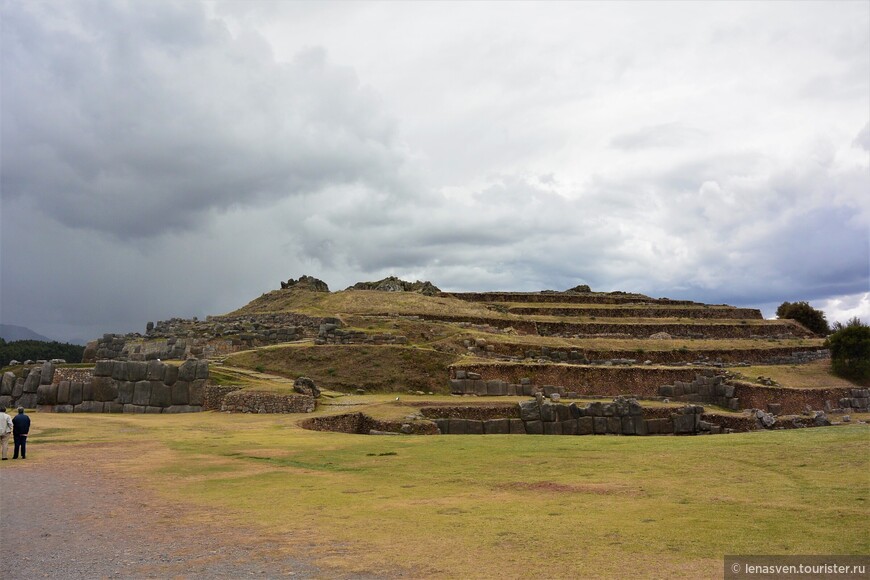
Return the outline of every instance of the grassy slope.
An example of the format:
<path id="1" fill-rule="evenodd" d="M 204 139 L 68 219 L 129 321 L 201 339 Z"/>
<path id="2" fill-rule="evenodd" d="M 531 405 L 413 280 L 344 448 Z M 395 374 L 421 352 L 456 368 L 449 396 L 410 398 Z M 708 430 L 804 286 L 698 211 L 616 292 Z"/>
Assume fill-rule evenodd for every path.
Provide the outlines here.
<path id="1" fill-rule="evenodd" d="M 149 486 L 170 500 L 198 503 L 216 508 L 227 525 L 237 521 L 261 527 L 265 536 L 285 538 L 286 549 L 342 573 L 458 577 L 620 577 L 628 573 L 638 577 L 721 577 L 723 554 L 866 554 L 870 550 L 868 426 L 753 433 L 714 437 L 568 437 L 498 436 L 372 437 L 303 431 L 287 416 L 202 414 L 183 416 L 39 415 L 32 441 L 33 454 L 51 460 L 51 453 L 78 453 L 96 443 L 112 444 L 104 467 L 130 482 Z"/>
<path id="2" fill-rule="evenodd" d="M 732 369 L 745 377 L 750 383 L 760 376 L 769 377 L 784 387 L 793 388 L 850 388 L 858 386 L 850 381 L 832 374 L 831 369 L 831 364 L 829 360 L 821 360 L 799 365 L 763 365 Z"/>
<path id="3" fill-rule="evenodd" d="M 310 377 L 322 388 L 345 390 L 363 387 L 370 391 L 392 391 L 403 390 L 444 391 L 446 387 L 447 367 L 455 360 L 456 356 L 427 349 L 410 347 L 353 345 L 335 346 L 330 345 L 314 346 L 301 344 L 266 348 L 234 354 L 227 358 L 227 364 L 250 369 L 260 368 L 267 372 L 290 378 L 295 378 L 302 375 Z"/>

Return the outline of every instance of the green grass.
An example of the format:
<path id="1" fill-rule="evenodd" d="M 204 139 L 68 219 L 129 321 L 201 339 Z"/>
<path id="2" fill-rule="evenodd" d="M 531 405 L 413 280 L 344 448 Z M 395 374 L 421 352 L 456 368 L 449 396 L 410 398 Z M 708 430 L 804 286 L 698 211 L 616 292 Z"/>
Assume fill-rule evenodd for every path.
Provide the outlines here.
<path id="1" fill-rule="evenodd" d="M 783 387 L 794 388 L 852 388 L 858 385 L 845 379 L 832 374 L 830 360 L 821 360 L 798 365 L 762 365 L 732 369 L 744 377 L 749 382 L 754 382 L 757 377 L 762 376 L 771 378 Z"/>
<path id="2" fill-rule="evenodd" d="M 456 577 L 607 577 L 624 576 L 629 565 L 632 576 L 721 577 L 723 554 L 866 554 L 870 548 L 870 460 L 867 425 L 704 437 L 602 437 L 460 436 L 380 437 L 310 432 L 297 428 L 297 417 L 201 413 L 187 416 L 37 415 L 33 426 L 54 431 L 42 434 L 36 428 L 32 440 L 33 457 L 78 452 L 66 434 L 91 447 L 96 441 L 112 444 L 100 467 L 136 485 L 148 485 L 168 500 L 211 506 L 232 522 L 261 527 L 264 534 L 288 536 L 287 550 L 344 573 Z"/>

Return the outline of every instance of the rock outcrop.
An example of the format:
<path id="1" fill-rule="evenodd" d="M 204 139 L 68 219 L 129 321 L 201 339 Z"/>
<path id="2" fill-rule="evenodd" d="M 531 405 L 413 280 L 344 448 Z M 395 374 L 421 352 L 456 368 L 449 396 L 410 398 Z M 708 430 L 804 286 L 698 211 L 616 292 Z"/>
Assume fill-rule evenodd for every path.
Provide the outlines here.
<path id="1" fill-rule="evenodd" d="M 303 275 L 297 280 L 291 278 L 286 281 L 288 282 L 280 282 L 281 289 L 299 289 L 317 292 L 329 292 L 328 285 L 323 281 L 317 278 L 305 275 Z"/>
<path id="2" fill-rule="evenodd" d="M 420 281 L 410 282 L 402 280 L 394 276 L 390 276 L 379 281 L 373 282 L 359 282 L 348 288 L 348 290 L 371 290 L 391 292 L 414 292 L 429 296 L 435 296 L 442 291 L 429 281 Z"/>

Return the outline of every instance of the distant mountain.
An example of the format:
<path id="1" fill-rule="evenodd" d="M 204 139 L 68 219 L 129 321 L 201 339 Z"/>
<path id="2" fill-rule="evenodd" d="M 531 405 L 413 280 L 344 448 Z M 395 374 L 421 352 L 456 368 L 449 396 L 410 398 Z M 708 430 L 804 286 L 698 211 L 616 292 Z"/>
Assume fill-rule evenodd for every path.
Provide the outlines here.
<path id="1" fill-rule="evenodd" d="M 34 340 L 50 342 L 52 339 L 39 334 L 28 328 L 22 326 L 7 324 L 0 324 L 0 337 L 9 342 L 20 340 Z"/>

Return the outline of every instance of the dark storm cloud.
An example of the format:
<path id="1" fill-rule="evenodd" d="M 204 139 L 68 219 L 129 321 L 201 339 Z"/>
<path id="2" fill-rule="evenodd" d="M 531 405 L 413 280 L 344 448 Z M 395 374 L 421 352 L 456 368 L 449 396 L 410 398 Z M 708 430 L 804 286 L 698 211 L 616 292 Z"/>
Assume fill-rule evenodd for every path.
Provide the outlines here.
<path id="1" fill-rule="evenodd" d="M 274 62 L 268 44 L 254 33 L 231 35 L 222 22 L 208 19 L 200 4 L 183 2 L 111 3 L 76 2 L 53 5 L 10 3 L 4 5 L 2 51 L 2 186 L 5 199 L 27 196 L 44 212 L 69 227 L 93 229 L 122 238 L 143 238 L 196 225 L 211 210 L 226 210 L 230 206 L 263 203 L 340 183 L 362 182 L 389 191 L 397 190 L 402 161 L 393 144 L 393 123 L 382 114 L 376 98 L 361 86 L 352 70 L 328 64 L 323 50 L 311 49 L 285 65 Z"/>

